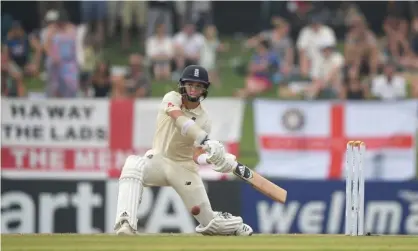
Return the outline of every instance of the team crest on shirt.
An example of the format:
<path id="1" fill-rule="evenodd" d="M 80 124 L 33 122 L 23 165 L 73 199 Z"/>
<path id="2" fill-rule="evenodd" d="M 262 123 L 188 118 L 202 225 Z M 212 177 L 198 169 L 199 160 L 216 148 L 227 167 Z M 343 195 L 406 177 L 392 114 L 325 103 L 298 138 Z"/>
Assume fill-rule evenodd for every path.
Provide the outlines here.
<path id="1" fill-rule="evenodd" d="M 305 122 L 305 118 L 304 115 L 301 110 L 300 110 L 296 108 L 291 108 L 284 112 L 281 119 L 282 125 L 287 129 L 291 131 L 295 131 L 300 130 L 303 126 Z"/>

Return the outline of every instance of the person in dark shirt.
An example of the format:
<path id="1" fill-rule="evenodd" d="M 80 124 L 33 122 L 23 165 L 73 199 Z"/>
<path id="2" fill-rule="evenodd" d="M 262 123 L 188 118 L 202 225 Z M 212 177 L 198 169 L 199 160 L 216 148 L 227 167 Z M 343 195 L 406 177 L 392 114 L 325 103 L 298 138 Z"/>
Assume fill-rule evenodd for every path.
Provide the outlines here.
<path id="1" fill-rule="evenodd" d="M 348 71 L 345 78 L 344 83 L 345 83 L 342 88 L 340 95 L 341 100 L 342 99 L 353 100 L 363 100 L 367 99 L 369 95 L 369 91 L 368 87 L 361 83 L 360 79 L 359 79 L 358 75 L 353 67 L 351 67 Z"/>
<path id="2" fill-rule="evenodd" d="M 93 91 L 93 97 L 99 98 L 108 97 L 110 96 L 112 89 L 111 77 L 110 70 L 110 65 L 106 62 L 99 62 L 97 65 L 92 77 L 91 78 L 91 87 Z"/>

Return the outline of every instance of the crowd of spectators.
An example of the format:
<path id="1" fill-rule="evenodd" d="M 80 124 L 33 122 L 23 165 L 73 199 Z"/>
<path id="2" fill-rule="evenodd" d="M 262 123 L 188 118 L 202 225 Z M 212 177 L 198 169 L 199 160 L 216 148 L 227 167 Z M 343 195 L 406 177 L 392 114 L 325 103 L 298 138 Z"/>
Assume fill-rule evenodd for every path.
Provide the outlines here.
<path id="1" fill-rule="evenodd" d="M 273 30 L 263 31 L 245 42 L 245 47 L 255 49 L 254 55 L 248 63 L 246 81 L 244 87 L 236 92 L 237 97 L 253 97 L 265 92 L 270 92 L 276 85 L 279 98 L 330 99 L 384 99 L 388 100 L 418 97 L 418 13 L 409 21 L 398 12 L 396 8 L 389 8 L 387 17 L 383 24 L 384 36 L 378 38 L 368 26 L 367 20 L 358 8 L 353 4 L 345 6 L 345 40 L 339 43 L 333 28 L 326 23 L 326 15 L 320 11 L 313 11 L 309 13 L 306 6 L 302 6 L 306 14 L 306 24 L 298 33 L 294 42 L 291 38 L 291 30 L 292 26 L 285 18 L 275 16 L 272 20 Z"/>
<path id="2" fill-rule="evenodd" d="M 2 42 L 1 54 L 2 58 L 2 96 L 27 96 L 24 78 L 39 77 L 45 82 L 45 96 L 50 97 L 119 97 L 138 98 L 150 96 L 152 80 L 176 81 L 184 67 L 191 64 L 199 64 L 208 69 L 214 88 L 222 88 L 221 80 L 217 65 L 218 54 L 230 50 L 229 45 L 219 40 L 216 26 L 211 23 L 211 2 L 125 1 L 81 1 L 81 25 L 73 24 L 59 1 L 51 5 L 40 4 L 40 12 L 44 16 L 40 29 L 27 34 L 18 21 L 6 16 L 2 16 Z M 335 30 L 328 24 L 329 14 L 325 9 L 311 11 L 308 3 L 291 7 L 295 14 L 291 17 L 272 17 L 272 30 L 266 30 L 244 41 L 244 47 L 254 53 L 245 69 L 243 87 L 235 92 L 236 96 L 247 98 L 277 89 L 278 98 L 289 99 L 297 98 L 310 99 L 399 99 L 418 96 L 418 14 L 409 21 L 393 9 L 389 9 L 387 17 L 382 24 L 384 35 L 379 37 L 368 27 L 367 19 L 354 4 L 345 4 L 341 10 L 345 27 L 345 41 L 338 41 Z M 106 37 L 120 39 L 121 49 L 128 53 L 129 66 L 116 66 L 102 57 Z M 176 33 L 172 20 L 173 12 L 169 12 L 169 4 L 175 4 L 179 29 Z M 131 52 L 133 39 L 143 41 L 143 53 Z M 116 28 L 120 20 L 121 36 L 115 36 Z M 301 28 L 292 40 L 293 29 L 300 24 Z"/>
<path id="3" fill-rule="evenodd" d="M 219 85 L 220 81 L 216 69 L 216 53 L 228 48 L 218 41 L 216 26 L 210 24 L 210 2 L 179 2 L 157 1 L 80 1 L 81 23 L 77 25 L 71 22 L 62 2 L 39 2 L 39 12 L 42 16 L 41 29 L 26 34 L 19 22 L 6 14 L 2 16 L 2 86 L 2 95 L 6 96 L 19 97 L 28 95 L 24 79 L 31 76 L 42 78 L 45 84 L 45 96 L 57 98 L 62 97 L 120 97 L 137 98 L 151 96 L 151 80 L 166 80 L 177 79 L 185 66 L 192 64 L 203 64 L 210 72 L 214 85 Z M 115 65 L 102 57 L 106 38 L 116 39 L 120 38 L 120 46 L 130 64 L 126 66 Z M 170 9 L 173 3 L 176 8 L 176 14 L 181 30 L 175 34 Z M 120 36 L 115 36 L 118 24 L 121 31 Z M 198 33 L 196 26 L 202 31 Z M 133 42 L 141 41 L 133 46 Z"/>

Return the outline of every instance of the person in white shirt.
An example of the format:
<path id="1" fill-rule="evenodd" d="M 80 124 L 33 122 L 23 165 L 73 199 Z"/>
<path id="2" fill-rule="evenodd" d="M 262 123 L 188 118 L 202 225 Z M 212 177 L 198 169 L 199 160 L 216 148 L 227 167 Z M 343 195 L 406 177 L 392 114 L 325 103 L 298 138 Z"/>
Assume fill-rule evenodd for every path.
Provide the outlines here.
<path id="1" fill-rule="evenodd" d="M 384 73 L 376 77 L 372 80 L 371 92 L 374 97 L 379 99 L 386 100 L 394 100 L 403 99 L 407 97 L 407 85 L 404 77 L 396 74 L 395 69 L 395 65 L 391 63 L 387 63 L 384 67 Z"/>
<path id="2" fill-rule="evenodd" d="M 204 45 L 205 38 L 202 34 L 195 32 L 195 25 L 191 23 L 187 23 L 183 28 L 183 30 L 175 35 L 173 40 L 174 42 L 174 46 L 176 66 L 176 70 L 183 69 L 185 66 L 198 64 L 200 59 L 200 54 L 201 50 Z"/>
<path id="3" fill-rule="evenodd" d="M 312 77 L 312 73 L 316 71 L 319 66 L 319 62 L 321 57 L 321 48 L 324 41 L 332 42 L 336 44 L 336 37 L 334 31 L 329 27 L 325 25 L 321 24 L 320 17 L 314 15 L 311 19 L 311 24 L 307 26 L 302 29 L 297 40 L 297 47 L 299 55 L 300 70 L 302 75 Z"/>
<path id="4" fill-rule="evenodd" d="M 340 53 L 335 50 L 335 43 L 331 41 L 323 43 L 322 48 L 321 54 L 318 60 L 318 66 L 313 69 L 312 75 L 313 81 L 311 85 L 307 89 L 309 97 L 314 98 L 322 91 L 330 91 L 331 96 L 334 96 L 341 91 L 341 87 L 343 78 L 342 72 L 344 65 L 344 58 Z"/>
<path id="5" fill-rule="evenodd" d="M 146 44 L 146 55 L 151 62 L 154 76 L 158 80 L 165 79 L 169 79 L 171 74 L 171 62 L 173 58 L 173 46 L 172 41 L 170 37 L 166 35 L 165 26 L 164 24 L 159 24 L 156 29 L 156 33 L 152 36 L 147 39 Z"/>

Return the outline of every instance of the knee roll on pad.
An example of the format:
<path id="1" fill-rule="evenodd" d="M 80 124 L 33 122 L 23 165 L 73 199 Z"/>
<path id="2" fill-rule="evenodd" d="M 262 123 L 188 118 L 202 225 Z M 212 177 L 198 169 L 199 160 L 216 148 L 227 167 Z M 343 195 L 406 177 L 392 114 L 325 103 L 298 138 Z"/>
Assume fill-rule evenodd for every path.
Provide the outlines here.
<path id="1" fill-rule="evenodd" d="M 143 175 L 143 171 L 145 167 L 146 163 L 146 160 L 142 157 L 140 156 L 130 155 L 126 160 L 121 172 L 120 179 L 124 179 L 129 178 L 134 179 L 138 179 L 142 181 Z"/>
<path id="2" fill-rule="evenodd" d="M 233 216 L 229 214 L 225 214 L 227 215 L 220 213 L 218 213 L 209 223 L 207 226 L 203 227 L 202 225 L 198 225 L 196 228 L 196 232 L 201 234 L 204 235 L 233 235 L 239 228 L 243 224 L 243 220 L 241 217 Z"/>

